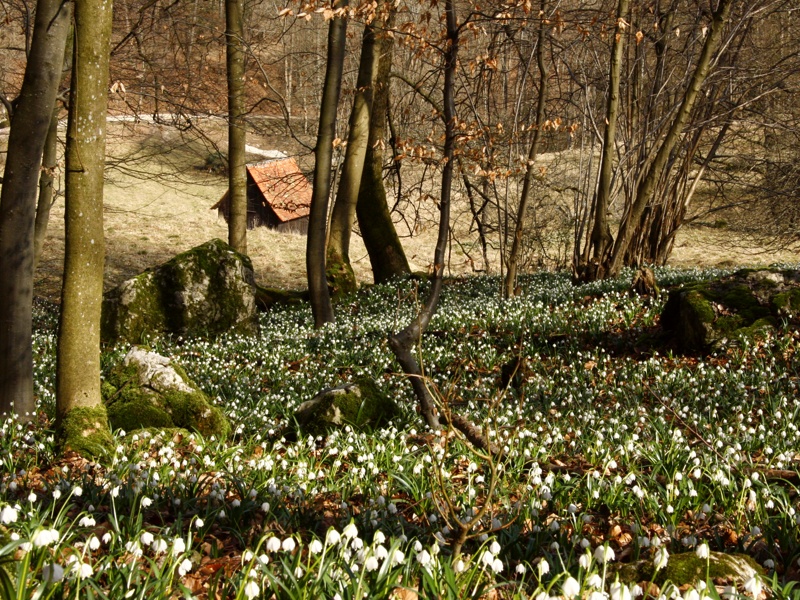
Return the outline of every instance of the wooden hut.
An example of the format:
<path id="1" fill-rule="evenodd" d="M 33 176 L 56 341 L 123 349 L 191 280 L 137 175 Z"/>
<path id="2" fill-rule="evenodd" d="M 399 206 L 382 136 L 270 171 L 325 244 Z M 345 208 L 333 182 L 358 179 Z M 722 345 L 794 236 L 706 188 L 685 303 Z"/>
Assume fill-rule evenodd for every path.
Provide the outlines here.
<path id="1" fill-rule="evenodd" d="M 247 229 L 264 226 L 281 231 L 307 234 L 312 192 L 311 185 L 299 168 L 294 158 L 276 159 L 247 165 Z M 211 209 L 216 209 L 228 222 L 230 206 L 228 191 Z"/>

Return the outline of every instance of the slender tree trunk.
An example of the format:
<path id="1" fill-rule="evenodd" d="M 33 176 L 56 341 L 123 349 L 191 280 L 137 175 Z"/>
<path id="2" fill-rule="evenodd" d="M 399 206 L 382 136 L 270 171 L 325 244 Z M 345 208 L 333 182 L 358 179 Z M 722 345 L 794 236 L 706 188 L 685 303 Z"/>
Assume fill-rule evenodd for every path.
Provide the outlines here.
<path id="1" fill-rule="evenodd" d="M 673 150 L 682 136 L 684 127 L 691 113 L 702 86 L 709 72 L 713 57 L 719 48 L 732 5 L 735 0 L 720 0 L 717 8 L 714 12 L 700 56 L 676 115 L 653 161 L 645 175 L 638 185 L 633 205 L 623 218 L 608 266 L 607 275 L 616 276 L 621 269 L 633 233 L 638 226 L 639 222 L 666 167 Z"/>
<path id="2" fill-rule="evenodd" d="M 334 315 L 326 278 L 326 244 L 328 209 L 331 184 L 332 157 L 337 111 L 341 85 L 346 44 L 347 15 L 343 12 L 329 22 L 327 64 L 320 111 L 319 126 L 315 151 L 315 165 L 307 243 L 306 260 L 310 299 L 316 327 L 322 327 L 325 323 L 334 321 Z M 341 0 L 336 5 L 337 9 L 345 9 L 349 0 Z"/>
<path id="3" fill-rule="evenodd" d="M 245 64 L 243 25 L 243 0 L 225 0 L 226 18 L 226 53 L 228 100 L 228 145 L 229 213 L 228 229 L 230 246 L 242 254 L 247 254 L 247 192 L 245 110 L 244 104 Z"/>
<path id="4" fill-rule="evenodd" d="M 112 4 L 106 0 L 75 0 L 75 44 L 67 137 L 66 170 L 65 258 L 57 354 L 56 407 L 58 436 L 61 447 L 92 455 L 101 455 L 112 447 L 105 410 L 100 393 L 100 327 L 104 265 L 103 194 Z"/>
<path id="5" fill-rule="evenodd" d="M 455 0 L 446 0 L 445 5 L 447 40 L 444 55 L 445 64 L 443 98 L 443 118 L 445 125 L 445 134 L 438 234 L 434 257 L 434 269 L 431 281 L 431 290 L 424 304 L 416 317 L 408 326 L 390 338 L 389 344 L 404 372 L 409 376 L 420 406 L 420 411 L 430 429 L 438 430 L 440 426 L 439 414 L 435 402 L 423 378 L 423 373 L 414 351 L 436 310 L 441 293 L 450 222 L 451 193 L 454 168 L 455 140 L 456 133 L 455 80 L 459 42 L 459 31 L 456 18 Z"/>
<path id="6" fill-rule="evenodd" d="M 34 257 L 34 239 L 36 196 L 43 151 L 50 126 L 60 78 L 66 40 L 70 24 L 72 4 L 58 0 L 38 0 L 31 49 L 17 106 L 12 118 L 8 145 L 9 149 L 0 197 L 0 413 L 14 411 L 25 420 L 34 413 L 32 346 L 32 312 Z"/>
<path id="7" fill-rule="evenodd" d="M 541 0 L 540 11 L 540 25 L 537 45 L 537 63 L 540 76 L 536 118 L 536 125 L 532 142 L 528 153 L 526 170 L 520 199 L 512 244 L 508 259 L 504 290 L 504 295 L 507 299 L 513 296 L 516 285 L 519 254 L 521 249 L 525 218 L 530 198 L 534 172 L 534 164 L 539 151 L 541 132 L 545 118 L 545 112 L 548 89 L 548 70 L 545 62 L 544 49 L 546 30 L 548 26 L 546 16 L 547 0 Z"/>
<path id="8" fill-rule="evenodd" d="M 364 29 L 355 97 L 349 123 L 348 140 L 338 189 L 331 216 L 330 229 L 327 245 L 327 263 L 326 268 L 329 280 L 335 293 L 346 293 L 356 290 L 356 280 L 350 263 L 349 250 L 351 234 L 364 167 L 370 128 L 370 115 L 373 99 L 373 89 L 377 73 L 377 64 L 375 31 L 370 23 Z"/>
<path id="9" fill-rule="evenodd" d="M 617 10 L 617 31 L 613 44 L 609 72 L 609 88 L 606 106 L 606 122 L 601 153 L 598 187 L 593 204 L 593 223 L 589 247 L 576 271 L 581 279 L 595 279 L 603 276 L 600 271 L 613 241 L 608 221 L 608 215 L 611 193 L 611 184 L 613 173 L 613 162 L 616 151 L 616 138 L 620 99 L 620 89 L 626 22 L 629 11 L 629 0 L 619 0 Z"/>
<path id="10" fill-rule="evenodd" d="M 390 96 L 390 79 L 393 50 L 393 38 L 384 34 L 379 41 L 379 51 L 378 70 L 374 93 L 365 161 L 356 209 L 360 231 L 369 256 L 375 283 L 383 283 L 396 276 L 406 275 L 410 274 L 410 267 L 392 219 L 383 179 L 383 168 L 387 118 Z"/>
<path id="11" fill-rule="evenodd" d="M 35 219 L 34 236 L 34 263 L 33 267 L 35 271 L 39 263 L 48 226 L 50 211 L 54 201 L 54 192 L 55 170 L 57 166 L 57 149 L 58 108 L 55 108 L 52 113 L 51 121 L 48 130 L 44 148 L 39 184 L 39 188 Z"/>

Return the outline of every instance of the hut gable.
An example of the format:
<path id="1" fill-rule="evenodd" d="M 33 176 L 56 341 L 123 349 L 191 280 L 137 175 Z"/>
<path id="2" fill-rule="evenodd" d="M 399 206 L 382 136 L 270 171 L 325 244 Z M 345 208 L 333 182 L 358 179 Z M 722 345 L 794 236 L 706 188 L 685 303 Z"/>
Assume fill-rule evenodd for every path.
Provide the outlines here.
<path id="1" fill-rule="evenodd" d="M 259 226 L 263 226 L 284 231 L 307 232 L 308 220 L 310 209 L 312 190 L 310 184 L 293 157 L 284 159 L 272 160 L 247 165 L 248 228 L 252 229 Z M 229 216 L 229 197 L 227 192 L 211 209 L 217 209 L 227 222 Z"/>

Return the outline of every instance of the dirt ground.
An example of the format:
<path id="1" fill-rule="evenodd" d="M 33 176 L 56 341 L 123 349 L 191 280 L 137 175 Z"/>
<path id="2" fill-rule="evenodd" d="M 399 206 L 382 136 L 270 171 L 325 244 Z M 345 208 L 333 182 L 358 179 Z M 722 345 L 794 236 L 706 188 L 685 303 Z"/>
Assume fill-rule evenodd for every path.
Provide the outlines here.
<path id="1" fill-rule="evenodd" d="M 210 207 L 226 192 L 226 177 L 201 170 L 203 152 L 212 152 L 213 148 L 190 147 L 175 136 L 151 133 L 120 143 L 111 148 L 104 199 L 107 250 L 106 287 L 110 289 L 123 281 L 184 251 L 213 238 L 227 239 L 226 223 Z M 707 228 L 687 228 L 679 234 L 670 263 L 677 266 L 702 266 L 764 265 L 776 262 L 800 263 L 800 252 L 765 252 L 760 248 L 742 243 L 735 233 Z M 305 236 L 259 228 L 248 232 L 248 252 L 253 261 L 257 280 L 264 285 L 298 289 L 305 287 Z M 64 247 L 63 196 L 53 208 L 42 259 L 35 278 L 35 295 L 57 302 L 60 292 Z M 426 215 L 413 226 L 402 222 L 398 226 L 413 270 L 427 270 L 431 264 L 436 233 L 433 199 L 421 207 Z M 452 275 L 475 273 L 479 252 L 474 249 L 475 235 L 469 236 L 469 212 L 456 206 L 454 228 L 469 256 L 455 243 L 451 252 L 449 270 Z M 358 235 L 352 241 L 351 257 L 357 277 L 364 282 L 371 282 L 370 260 Z M 296 147 L 282 148 L 278 140 L 256 138 L 248 142 L 265 149 L 296 151 Z M 175 145 L 168 155 L 155 151 L 166 143 Z M 0 145 L 8 138 L 0 133 Z M 496 251 L 491 259 L 496 262 Z"/>

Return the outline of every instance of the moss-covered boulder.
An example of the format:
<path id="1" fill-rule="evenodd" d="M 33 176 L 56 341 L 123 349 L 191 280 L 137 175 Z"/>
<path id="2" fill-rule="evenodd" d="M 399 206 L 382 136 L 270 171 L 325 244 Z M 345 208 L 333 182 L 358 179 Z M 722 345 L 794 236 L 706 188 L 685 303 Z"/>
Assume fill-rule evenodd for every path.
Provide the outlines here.
<path id="1" fill-rule="evenodd" d="M 751 557 L 743 554 L 727 554 L 719 552 L 710 552 L 708 560 L 699 558 L 695 552 L 670 555 L 666 565 L 663 569 L 656 571 L 652 560 L 642 560 L 624 564 L 618 564 L 611 566 L 612 579 L 618 575 L 620 582 L 631 585 L 652 581 L 661 588 L 668 582 L 679 588 L 685 585 L 696 585 L 700 580 L 704 582 L 708 579 L 716 583 L 740 587 L 752 577 L 763 577 L 763 571 Z"/>
<path id="2" fill-rule="evenodd" d="M 257 330 L 256 289 L 252 264 L 248 257 L 236 252 L 226 242 L 216 239 L 178 255 L 166 263 L 149 270 L 125 282 L 105 295 L 102 314 L 102 337 L 107 342 L 125 341 L 138 344 L 150 334 L 163 334 L 213 336 L 229 331 L 254 334 Z"/>
<path id="3" fill-rule="evenodd" d="M 133 347 L 120 365 L 115 368 L 103 384 L 102 390 L 110 424 L 114 428 L 128 431 L 145 428 L 181 428 L 198 432 L 205 436 L 227 437 L 230 426 L 221 410 L 212 404 L 206 395 L 191 381 L 183 370 L 168 358 L 138 347 Z"/>
<path id="4" fill-rule="evenodd" d="M 313 398 L 301 404 L 293 415 L 302 433 L 308 435 L 324 435 L 331 430 L 350 425 L 357 428 L 374 428 L 379 427 L 400 414 L 398 406 L 380 390 L 373 381 L 363 378 L 353 383 L 323 390 Z"/>
<path id="5" fill-rule="evenodd" d="M 671 291 L 661 316 L 662 328 L 673 338 L 680 349 L 686 351 L 705 351 L 714 350 L 745 339 L 755 339 L 782 323 L 797 326 L 800 315 L 800 270 L 743 270 L 734 274 L 713 280 L 695 283 Z"/>

